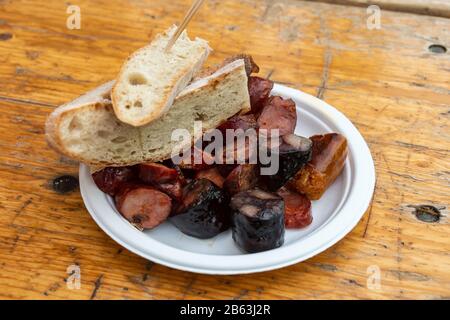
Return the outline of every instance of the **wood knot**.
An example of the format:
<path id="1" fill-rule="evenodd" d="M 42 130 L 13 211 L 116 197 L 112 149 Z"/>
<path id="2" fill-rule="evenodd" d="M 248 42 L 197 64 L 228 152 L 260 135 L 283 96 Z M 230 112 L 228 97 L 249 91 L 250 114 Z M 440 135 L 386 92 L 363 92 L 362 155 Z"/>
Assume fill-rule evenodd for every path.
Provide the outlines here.
<path id="1" fill-rule="evenodd" d="M 75 177 L 68 175 L 63 175 L 65 176 L 61 176 L 54 179 L 52 185 L 54 191 L 61 194 L 65 194 L 74 190 L 78 187 L 78 179 Z"/>
<path id="2" fill-rule="evenodd" d="M 9 40 L 14 36 L 10 33 L 0 33 L 0 41 L 5 41 Z"/>
<path id="3" fill-rule="evenodd" d="M 438 44 L 433 44 L 428 47 L 428 50 L 433 53 L 442 54 L 447 52 L 447 48 L 445 46 Z"/>
<path id="4" fill-rule="evenodd" d="M 411 205 L 408 207 L 415 208 L 414 212 L 413 212 L 418 220 L 428 223 L 434 223 L 439 222 L 442 215 L 439 209 L 433 206 L 429 205 L 419 205 L 417 206 Z"/>

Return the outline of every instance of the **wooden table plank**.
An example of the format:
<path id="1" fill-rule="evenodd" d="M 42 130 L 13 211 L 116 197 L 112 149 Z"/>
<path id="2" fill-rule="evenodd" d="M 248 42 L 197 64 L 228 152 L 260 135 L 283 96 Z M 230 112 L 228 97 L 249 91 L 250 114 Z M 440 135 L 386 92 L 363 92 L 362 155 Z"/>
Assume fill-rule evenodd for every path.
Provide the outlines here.
<path id="1" fill-rule="evenodd" d="M 367 7 L 371 5 L 377 5 L 383 10 L 387 10 L 420 14 L 450 18 L 450 2 L 447 0 L 307 0 L 305 1 L 322 2 L 336 4 L 340 4 L 348 6 L 354 6 Z"/>
<path id="2" fill-rule="evenodd" d="M 272 272 L 239 276 L 216 276 L 198 275 L 170 269 L 147 261 L 121 248 L 97 227 L 85 209 L 78 191 L 65 195 L 56 194 L 50 186 L 54 178 L 64 174 L 77 175 L 77 164 L 54 153 L 44 142 L 43 127 L 46 116 L 54 107 L 115 76 L 126 54 L 147 43 L 151 36 L 181 18 L 190 1 L 83 1 L 78 1 L 82 14 L 82 30 L 69 30 L 65 27 L 66 3 L 57 1 L 1 1 L 0 34 L 11 34 L 0 38 L 0 120 L 0 212 L 0 298 L 159 299 L 193 298 L 210 299 L 395 298 L 418 298 L 441 299 L 450 297 L 450 265 L 448 231 L 450 133 L 448 125 L 450 114 L 450 55 L 432 53 L 427 48 L 432 44 L 450 45 L 448 19 L 384 11 L 381 30 L 367 30 L 365 9 L 299 1 L 210 0 L 192 23 L 190 33 L 209 39 L 215 51 L 209 63 L 215 63 L 236 52 L 251 52 L 262 68 L 262 75 L 319 96 L 345 113 L 356 125 L 368 142 L 376 163 L 377 185 L 372 207 L 355 229 L 342 241 L 325 252 L 303 263 Z M 411 206 L 430 204 L 440 209 L 443 216 L 439 223 L 427 223 L 417 220 Z M 77 263 L 81 269 L 81 290 L 71 290 L 66 287 L 67 267 Z M 371 290 L 366 286 L 370 266 L 379 266 L 381 273 L 381 290 Z"/>

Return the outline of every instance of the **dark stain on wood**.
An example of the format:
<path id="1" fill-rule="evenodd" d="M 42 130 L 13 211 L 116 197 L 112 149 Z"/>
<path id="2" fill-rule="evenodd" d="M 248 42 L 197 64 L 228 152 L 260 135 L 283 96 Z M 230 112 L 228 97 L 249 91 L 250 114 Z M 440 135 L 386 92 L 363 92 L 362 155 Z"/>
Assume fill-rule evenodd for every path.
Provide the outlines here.
<path id="1" fill-rule="evenodd" d="M 413 213 L 414 213 L 417 219 L 423 222 L 430 223 L 435 223 L 439 222 L 442 215 L 441 214 L 440 210 L 434 206 L 430 205 L 419 205 L 417 206 L 411 205 L 408 206 L 411 207 L 415 209 Z"/>
<path id="2" fill-rule="evenodd" d="M 54 191 L 60 194 L 65 194 L 73 191 L 78 187 L 79 183 L 77 178 L 73 176 L 69 175 L 64 175 L 54 179 L 52 185 Z"/>
<path id="3" fill-rule="evenodd" d="M 90 298 L 90 300 L 93 300 L 96 296 L 99 289 L 102 283 L 103 275 L 102 273 L 95 281 L 94 284 L 94 288 Z"/>
<path id="4" fill-rule="evenodd" d="M 0 33 L 0 41 L 5 41 L 9 40 L 14 36 L 10 33 Z"/>

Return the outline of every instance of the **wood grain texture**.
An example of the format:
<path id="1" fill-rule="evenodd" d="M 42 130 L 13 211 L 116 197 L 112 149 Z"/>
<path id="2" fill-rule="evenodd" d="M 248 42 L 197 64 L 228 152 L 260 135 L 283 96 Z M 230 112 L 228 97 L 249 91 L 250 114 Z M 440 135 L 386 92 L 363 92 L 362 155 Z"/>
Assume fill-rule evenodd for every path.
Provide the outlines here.
<path id="1" fill-rule="evenodd" d="M 321 2 L 354 6 L 367 7 L 371 5 L 378 5 L 383 10 L 387 10 L 420 14 L 450 18 L 450 2 L 447 0 L 305 0 L 308 1 Z"/>
<path id="2" fill-rule="evenodd" d="M 366 9 L 300 1 L 209 0 L 190 25 L 190 34 L 208 39 L 215 50 L 209 63 L 215 63 L 232 54 L 243 52 L 252 54 L 261 67 L 261 75 L 320 97 L 336 107 L 352 120 L 369 143 L 376 164 L 377 184 L 372 205 L 357 227 L 343 240 L 325 252 L 305 262 L 276 271 L 243 276 L 208 276 L 173 270 L 147 261 L 123 249 L 99 229 L 86 211 L 78 191 L 63 195 L 55 193 L 51 187 L 54 178 L 64 174 L 77 175 L 77 164 L 54 153 L 44 142 L 44 120 L 53 108 L 114 77 L 128 54 L 147 43 L 154 35 L 180 19 L 190 4 L 189 0 L 161 1 L 76 1 L 81 9 L 81 30 L 67 30 L 66 2 L 61 1 L 20 1 L 2 0 L 0 4 L 0 147 L 0 297 L 7 299 L 37 298 L 50 299 L 260 299 L 407 298 L 450 299 L 450 253 L 448 213 L 450 189 L 450 55 L 429 52 L 428 46 L 438 43 L 450 48 L 449 19 L 384 11 L 381 30 L 366 29 Z M 411 206 L 430 204 L 441 210 L 442 217 L 438 223 L 426 223 L 416 219 Z M 66 284 L 68 267 L 74 263 L 81 267 L 81 289 L 71 291 Z M 381 270 L 381 288 L 373 291 L 367 287 L 368 269 L 375 265 Z"/>

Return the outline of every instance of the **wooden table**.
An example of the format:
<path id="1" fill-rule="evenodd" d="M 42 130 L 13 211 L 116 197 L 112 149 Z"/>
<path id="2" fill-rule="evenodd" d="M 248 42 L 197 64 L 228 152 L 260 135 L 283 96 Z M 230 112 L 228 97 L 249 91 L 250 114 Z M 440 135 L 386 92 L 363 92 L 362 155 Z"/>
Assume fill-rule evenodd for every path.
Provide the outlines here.
<path id="1" fill-rule="evenodd" d="M 41 0 L 25 1 L 0 0 L 0 214 L 0 297 L 10 299 L 38 298 L 51 299 L 224 299 L 405 298 L 450 299 L 450 251 L 448 211 L 450 194 L 450 53 L 440 53 L 450 46 L 450 22 L 448 18 L 382 10 L 381 28 L 369 30 L 366 25 L 368 15 L 364 7 L 292 0 L 209 0 L 190 26 L 190 33 L 208 39 L 215 50 L 209 63 L 216 63 L 233 54 L 243 52 L 251 53 L 262 68 L 261 75 L 318 96 L 338 108 L 353 121 L 368 142 L 376 163 L 377 185 L 372 205 L 357 227 L 343 240 L 325 252 L 305 262 L 276 271 L 243 276 L 208 276 L 174 270 L 150 262 L 122 248 L 99 229 L 85 209 L 78 190 L 62 195 L 52 190 L 53 179 L 62 175 L 78 175 L 78 164 L 57 154 L 47 147 L 44 137 L 44 121 L 53 108 L 116 76 L 123 59 L 131 52 L 147 43 L 156 34 L 181 18 L 191 1 L 79 0 L 73 2 L 81 8 L 81 30 L 69 30 L 66 26 L 68 2 Z M 69 289 L 67 267 L 78 264 L 81 271 L 81 289 Z M 368 285 L 377 269 L 381 277 L 381 287 Z M 437 222 L 423 222 L 415 216 L 436 218 Z M 441 213 L 423 214 L 423 208 Z"/>

